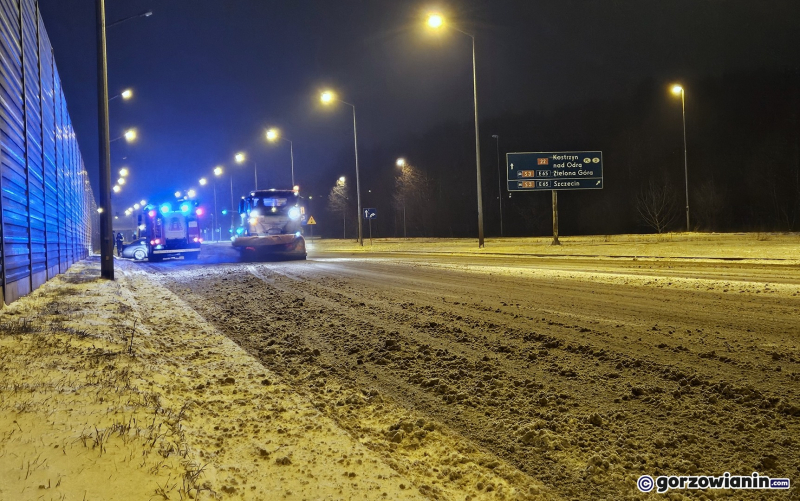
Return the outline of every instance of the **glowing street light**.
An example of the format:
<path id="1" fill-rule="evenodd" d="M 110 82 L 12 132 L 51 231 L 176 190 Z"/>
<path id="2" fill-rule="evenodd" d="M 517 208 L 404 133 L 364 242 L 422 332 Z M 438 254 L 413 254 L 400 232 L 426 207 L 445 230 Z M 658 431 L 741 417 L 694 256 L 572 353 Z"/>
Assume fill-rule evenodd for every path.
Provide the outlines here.
<path id="1" fill-rule="evenodd" d="M 182 192 L 180 191 L 176 191 L 174 195 L 175 195 L 176 198 L 180 198 L 182 196 Z"/>
<path id="2" fill-rule="evenodd" d="M 429 15 L 427 22 L 429 27 L 434 28 L 439 28 L 443 26 L 444 22 L 443 17 L 439 14 L 434 13 Z"/>
<path id="3" fill-rule="evenodd" d="M 199 184 L 202 186 L 204 186 L 208 183 L 207 182 L 206 178 L 202 178 L 199 180 Z"/>
<path id="4" fill-rule="evenodd" d="M 359 244 L 363 247 L 362 214 L 362 209 L 360 193 L 360 181 L 358 161 L 357 134 L 355 105 L 337 98 L 332 91 L 326 90 L 320 94 L 320 99 L 323 104 L 330 104 L 335 100 L 347 105 L 351 107 L 353 111 L 354 146 L 355 154 L 356 180 L 357 204 L 358 238 Z"/>
<path id="5" fill-rule="evenodd" d="M 477 178 L 477 198 L 478 220 L 478 230 L 479 248 L 484 247 L 483 215 L 482 204 L 482 193 L 479 132 L 478 119 L 476 68 L 475 45 L 475 37 L 471 34 L 449 25 L 450 28 L 471 38 L 472 42 L 472 58 L 473 80 L 473 96 L 475 131 L 476 172 Z M 442 15 L 438 13 L 430 13 L 426 22 L 431 29 L 438 29 L 444 27 L 445 21 Z"/>
<path id="6" fill-rule="evenodd" d="M 123 168 L 119 170 L 119 174 L 121 177 L 125 177 L 129 174 L 129 170 L 127 168 Z"/>
<path id="7" fill-rule="evenodd" d="M 121 186 L 125 184 L 126 181 L 124 177 L 123 179 L 122 177 L 118 179 L 117 184 Z"/>
<path id="8" fill-rule="evenodd" d="M 130 89 L 125 89 L 121 94 L 122 99 L 126 100 L 130 99 L 133 95 L 133 91 Z"/>
<path id="9" fill-rule="evenodd" d="M 294 174 L 293 151 L 293 142 L 280 134 L 280 131 L 274 128 L 272 128 L 266 131 L 266 139 L 271 142 L 279 140 L 287 141 L 290 145 L 291 176 L 291 183 L 294 187 L 295 181 Z"/>
<path id="10" fill-rule="evenodd" d="M 146 199 L 145 201 L 144 199 L 140 201 L 140 205 L 143 206 L 147 205 L 146 204 Z"/>
<path id="11" fill-rule="evenodd" d="M 687 151 L 686 132 L 685 109 L 685 90 L 681 85 L 676 84 L 672 86 L 671 90 L 673 94 L 680 95 L 681 99 L 682 109 L 683 133 L 684 153 L 685 183 L 686 211 L 686 232 L 690 231 L 690 214 L 689 203 L 688 180 L 688 160 Z"/>
<path id="12" fill-rule="evenodd" d="M 223 171 L 222 167 L 217 166 L 219 167 L 214 168 L 213 172 L 215 176 L 220 176 L 223 172 Z"/>
<path id="13" fill-rule="evenodd" d="M 137 133 L 135 129 L 128 129 L 124 134 L 125 140 L 129 142 L 130 142 L 134 141 L 137 137 Z"/>
<path id="14" fill-rule="evenodd" d="M 195 198 L 196 195 L 196 191 L 193 189 L 191 189 L 187 191 L 187 197 L 190 198 Z"/>
<path id="15" fill-rule="evenodd" d="M 119 185 L 115 185 L 112 189 L 114 193 L 119 193 L 121 191 L 121 187 Z"/>
<path id="16" fill-rule="evenodd" d="M 137 204 L 134 204 L 133 208 L 137 210 L 141 207 L 140 204 L 136 203 Z"/>

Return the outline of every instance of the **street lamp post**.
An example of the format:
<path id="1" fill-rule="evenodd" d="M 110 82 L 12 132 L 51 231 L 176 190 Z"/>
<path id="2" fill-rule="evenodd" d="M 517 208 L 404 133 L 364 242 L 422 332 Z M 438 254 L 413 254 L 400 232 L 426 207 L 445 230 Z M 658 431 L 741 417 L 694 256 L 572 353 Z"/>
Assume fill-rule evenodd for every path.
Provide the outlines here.
<path id="1" fill-rule="evenodd" d="M 484 248 L 484 232 L 482 202 L 481 169 L 480 160 L 480 150 L 478 112 L 477 93 L 476 70 L 475 37 L 471 34 L 450 25 L 452 29 L 469 37 L 472 42 L 473 98 L 474 112 L 475 134 L 476 169 L 477 183 L 477 198 L 478 220 L 478 230 L 479 248 Z M 438 14 L 431 14 L 428 18 L 428 25 L 432 28 L 439 28 L 444 26 L 444 18 Z"/>
<path id="2" fill-rule="evenodd" d="M 223 171 L 222 167 L 218 166 L 213 171 L 215 177 L 214 182 L 214 216 L 212 219 L 212 232 L 218 232 L 220 235 L 214 234 L 218 240 L 221 235 L 221 229 L 219 229 L 220 225 L 219 224 L 217 209 L 217 197 L 216 190 L 217 178 L 222 175 Z"/>
<path id="3" fill-rule="evenodd" d="M 112 224 L 111 197 L 111 178 L 110 155 L 108 93 L 106 43 L 106 33 L 104 0 L 96 0 L 97 46 L 98 110 L 100 182 L 100 229 L 101 277 L 110 280 L 114 280 Z"/>
<path id="4" fill-rule="evenodd" d="M 356 178 L 357 203 L 358 239 L 360 245 L 363 246 L 362 215 L 362 210 L 360 190 L 360 182 L 358 160 L 357 138 L 356 117 L 355 105 L 351 103 L 342 100 L 335 97 L 333 93 L 329 91 L 326 91 L 321 94 L 321 101 L 325 104 L 331 103 L 334 99 L 344 104 L 351 106 L 353 111 L 354 142 L 355 156 Z"/>
<path id="5" fill-rule="evenodd" d="M 236 154 L 234 158 L 236 162 L 240 164 L 246 161 L 246 157 L 244 153 L 240 152 Z M 258 188 L 257 181 L 257 165 L 255 161 L 252 161 L 252 162 L 254 166 L 254 174 L 255 190 L 259 189 Z"/>
<path id="6" fill-rule="evenodd" d="M 291 184 L 293 188 L 295 185 L 294 171 L 293 150 L 293 142 L 289 139 L 284 137 L 280 134 L 278 130 L 274 129 L 269 129 L 266 133 L 267 140 L 272 142 L 279 139 L 286 141 L 290 144 L 290 150 L 291 172 Z"/>
<path id="7" fill-rule="evenodd" d="M 502 194 L 502 176 L 500 168 L 499 138 L 499 135 L 491 135 L 496 141 L 497 162 L 498 180 L 498 197 L 499 201 L 500 221 L 500 236 L 503 237 L 503 229 Z"/>
<path id="8" fill-rule="evenodd" d="M 689 203 L 688 180 L 688 160 L 686 136 L 685 105 L 685 89 L 680 85 L 674 85 L 672 88 L 672 93 L 681 95 L 682 113 L 683 134 L 684 154 L 685 185 L 686 209 L 685 207 L 686 215 L 686 231 L 690 232 L 690 210 Z"/>
<path id="9" fill-rule="evenodd" d="M 406 226 L 406 202 L 405 181 L 403 184 L 404 189 L 402 197 L 403 197 L 403 221 L 404 239 L 408 238 L 407 237 Z M 401 169 L 401 175 L 405 176 L 406 172 L 405 173 L 406 162 L 404 158 L 399 158 L 396 163 Z"/>
<path id="10" fill-rule="evenodd" d="M 109 99 L 107 73 L 106 25 L 104 0 L 96 0 L 97 71 L 98 95 L 99 164 L 100 170 L 100 207 L 98 207 L 100 228 L 101 278 L 114 280 L 113 247 L 114 243 L 112 232 L 110 152 L 109 127 L 109 114 L 108 103 Z M 119 20 L 108 25 L 113 26 L 133 18 L 131 17 Z M 132 17 L 146 16 L 152 15 L 151 11 Z"/>

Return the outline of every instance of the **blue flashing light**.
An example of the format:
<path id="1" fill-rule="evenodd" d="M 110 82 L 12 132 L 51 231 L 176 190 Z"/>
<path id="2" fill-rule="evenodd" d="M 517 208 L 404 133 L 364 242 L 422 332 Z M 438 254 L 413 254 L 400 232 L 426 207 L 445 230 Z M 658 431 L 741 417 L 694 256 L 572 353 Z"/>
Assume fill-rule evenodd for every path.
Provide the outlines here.
<path id="1" fill-rule="evenodd" d="M 244 228 L 240 227 L 236 229 L 236 234 L 238 235 L 242 235 L 244 231 Z"/>
<path id="2" fill-rule="evenodd" d="M 227 215 L 228 213 L 228 211 L 226 210 L 222 210 L 222 213 L 223 215 Z"/>

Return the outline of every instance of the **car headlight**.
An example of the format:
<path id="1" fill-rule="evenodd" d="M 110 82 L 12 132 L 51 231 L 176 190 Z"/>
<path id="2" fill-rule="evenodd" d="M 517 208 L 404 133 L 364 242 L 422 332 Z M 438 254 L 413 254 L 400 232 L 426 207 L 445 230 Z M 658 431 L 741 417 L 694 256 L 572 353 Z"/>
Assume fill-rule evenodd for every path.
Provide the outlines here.
<path id="1" fill-rule="evenodd" d="M 288 214 L 289 218 L 293 220 L 297 220 L 301 217 L 301 212 L 299 208 L 297 207 L 293 207 L 289 209 Z"/>

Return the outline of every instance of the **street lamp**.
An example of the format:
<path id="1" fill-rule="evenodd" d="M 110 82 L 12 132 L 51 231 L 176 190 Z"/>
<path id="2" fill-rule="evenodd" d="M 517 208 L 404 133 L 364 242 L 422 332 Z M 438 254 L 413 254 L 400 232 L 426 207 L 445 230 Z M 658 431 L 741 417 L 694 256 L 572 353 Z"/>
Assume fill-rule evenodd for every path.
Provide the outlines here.
<path id="1" fill-rule="evenodd" d="M 110 140 L 109 143 L 117 141 L 124 138 L 127 142 L 131 142 L 135 140 L 137 137 L 137 133 L 135 129 L 127 129 L 122 135 Z"/>
<path id="2" fill-rule="evenodd" d="M 407 238 L 406 223 L 406 205 L 405 184 L 404 189 L 402 197 L 403 199 L 403 222 L 404 238 Z M 401 168 L 402 175 L 405 175 L 405 168 L 407 164 L 404 158 L 397 158 L 396 165 Z"/>
<path id="3" fill-rule="evenodd" d="M 113 100 L 118 98 L 122 98 L 123 100 L 127 100 L 131 98 L 133 95 L 133 91 L 130 89 L 126 89 L 121 92 L 121 93 L 109 98 L 109 102 Z"/>
<path id="4" fill-rule="evenodd" d="M 106 27 L 111 27 L 125 22 L 129 20 L 141 17 L 149 17 L 153 15 L 152 9 L 148 11 L 144 12 L 118 20 L 108 24 Z"/>
<path id="5" fill-rule="evenodd" d="M 214 210 L 214 214 L 212 218 L 212 233 L 216 236 L 217 229 L 219 226 L 217 211 L 217 206 L 216 185 L 217 183 L 216 178 L 223 174 L 223 170 L 221 166 L 214 167 L 213 173 L 215 177 L 214 179 L 213 192 Z"/>
<path id="6" fill-rule="evenodd" d="M 282 136 L 278 130 L 274 128 L 267 130 L 266 139 L 271 142 L 273 142 L 279 139 L 286 141 L 290 144 L 291 175 L 291 183 L 293 187 L 295 184 L 294 174 L 293 153 L 293 142 L 290 140 Z"/>
<path id="7" fill-rule="evenodd" d="M 688 180 L 688 158 L 687 153 L 686 132 L 685 109 L 685 89 L 680 85 L 676 84 L 671 89 L 672 93 L 677 95 L 679 94 L 681 98 L 682 110 L 683 133 L 684 153 L 685 184 L 686 212 L 686 231 L 690 232 L 690 214 L 689 203 Z"/>
<path id="8" fill-rule="evenodd" d="M 497 162 L 498 180 L 498 193 L 500 216 L 500 236 L 503 237 L 503 224 L 502 201 L 503 196 L 502 189 L 502 176 L 500 166 L 499 139 L 499 135 L 491 135 L 496 141 Z"/>
<path id="9" fill-rule="evenodd" d="M 199 184 L 202 186 L 204 186 L 208 183 L 207 182 L 206 178 L 202 178 L 199 180 Z"/>
<path id="10" fill-rule="evenodd" d="M 122 177 L 126 177 L 129 173 L 129 170 L 126 168 L 121 168 L 119 171 L 119 175 Z"/>
<path id="11" fill-rule="evenodd" d="M 119 185 L 115 185 L 112 189 L 114 193 L 119 193 L 121 191 L 121 187 Z"/>
<path id="12" fill-rule="evenodd" d="M 240 152 L 235 154 L 234 158 L 236 162 L 237 163 L 241 164 L 245 162 L 247 160 L 246 156 L 244 152 Z M 255 189 L 257 190 L 258 189 L 257 182 L 257 166 L 255 161 L 253 161 L 254 169 L 254 173 Z"/>
<path id="13" fill-rule="evenodd" d="M 330 104 L 335 100 L 352 107 L 353 113 L 354 143 L 355 156 L 356 178 L 357 203 L 358 239 L 360 245 L 363 246 L 362 215 L 362 211 L 360 191 L 360 181 L 358 161 L 357 136 L 356 117 L 355 105 L 337 98 L 332 91 L 325 91 L 320 94 L 320 99 L 323 104 Z"/>
<path id="14" fill-rule="evenodd" d="M 122 177 L 118 179 L 117 184 L 121 186 L 122 185 L 124 185 L 126 181 L 125 178 Z"/>
<path id="15" fill-rule="evenodd" d="M 484 235 L 483 222 L 482 199 L 480 153 L 478 115 L 476 72 L 475 39 L 473 35 L 457 28 L 454 26 L 448 25 L 454 30 L 471 38 L 472 43 L 473 90 L 475 134 L 476 169 L 477 181 L 478 229 L 479 248 L 484 247 Z M 427 24 L 431 29 L 438 29 L 444 27 L 445 23 L 443 16 L 437 13 L 433 13 L 428 16 Z"/>

